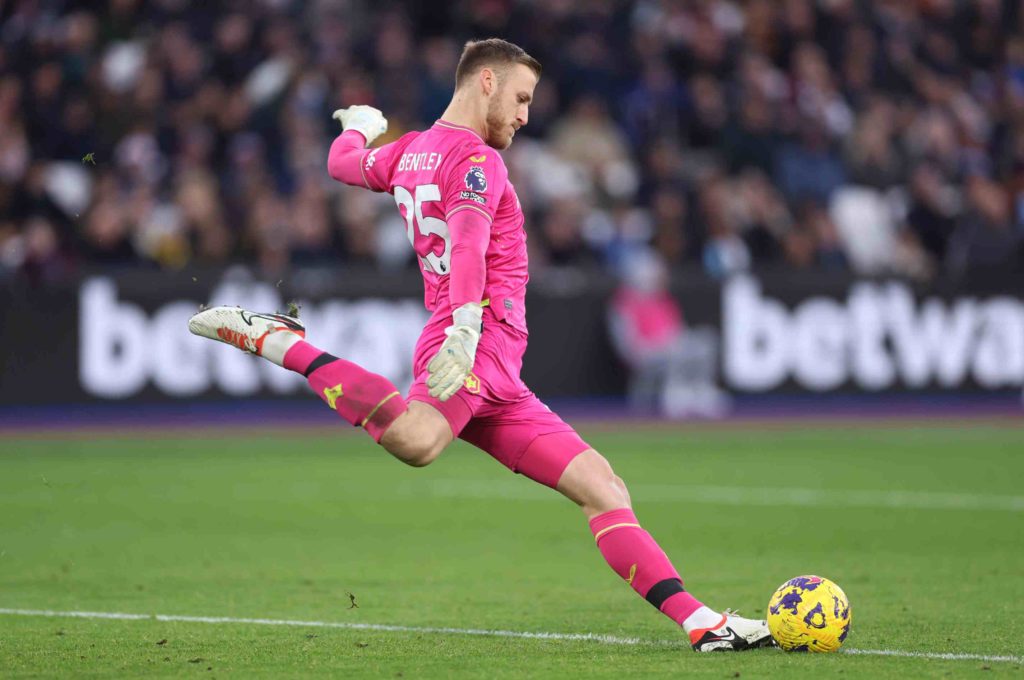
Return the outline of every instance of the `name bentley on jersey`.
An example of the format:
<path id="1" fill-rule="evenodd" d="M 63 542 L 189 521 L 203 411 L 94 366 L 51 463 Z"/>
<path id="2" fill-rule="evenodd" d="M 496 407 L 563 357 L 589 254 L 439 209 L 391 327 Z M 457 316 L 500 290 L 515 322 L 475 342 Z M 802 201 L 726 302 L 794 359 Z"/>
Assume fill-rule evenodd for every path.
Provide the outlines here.
<path id="1" fill-rule="evenodd" d="M 420 153 L 408 153 L 402 154 L 396 171 L 431 171 L 436 169 L 440 166 L 444 154 L 431 152 L 422 152 Z"/>
<path id="2" fill-rule="evenodd" d="M 408 132 L 397 140 L 376 148 L 363 150 L 359 177 L 348 177 L 333 147 L 329 168 L 336 179 L 393 195 L 400 215 L 406 222 L 406 234 L 418 258 L 424 281 L 424 304 L 440 319 L 452 313 L 449 291 L 453 250 L 459 250 L 460 239 L 478 238 L 477 234 L 453 234 L 447 222 L 461 212 L 471 211 L 486 220 L 477 227 L 485 230 L 482 301 L 489 301 L 489 308 L 496 319 L 526 334 L 525 289 L 529 276 L 524 216 L 503 159 L 471 129 L 439 120 L 429 130 Z"/>

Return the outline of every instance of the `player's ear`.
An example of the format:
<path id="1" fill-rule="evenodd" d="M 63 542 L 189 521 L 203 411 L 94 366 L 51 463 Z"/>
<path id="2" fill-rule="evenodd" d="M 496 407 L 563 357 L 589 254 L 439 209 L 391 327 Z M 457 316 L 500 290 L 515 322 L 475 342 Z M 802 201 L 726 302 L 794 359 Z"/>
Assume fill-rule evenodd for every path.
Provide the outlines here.
<path id="1" fill-rule="evenodd" d="M 497 84 L 497 76 L 494 70 L 489 67 L 484 67 L 480 73 L 480 82 L 483 93 L 485 96 L 489 96 L 495 89 Z"/>

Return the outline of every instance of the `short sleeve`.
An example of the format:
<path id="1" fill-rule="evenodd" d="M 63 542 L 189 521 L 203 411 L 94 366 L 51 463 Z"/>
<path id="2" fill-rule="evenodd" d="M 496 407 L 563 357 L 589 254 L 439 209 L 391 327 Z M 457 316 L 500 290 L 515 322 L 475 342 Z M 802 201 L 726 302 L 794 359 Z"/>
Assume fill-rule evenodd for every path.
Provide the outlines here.
<path id="1" fill-rule="evenodd" d="M 484 215 L 490 223 L 493 220 L 503 193 L 507 184 L 508 175 L 504 161 L 497 151 L 481 143 L 461 150 L 444 175 L 444 183 L 441 188 L 446 220 L 459 211 L 472 210 Z"/>

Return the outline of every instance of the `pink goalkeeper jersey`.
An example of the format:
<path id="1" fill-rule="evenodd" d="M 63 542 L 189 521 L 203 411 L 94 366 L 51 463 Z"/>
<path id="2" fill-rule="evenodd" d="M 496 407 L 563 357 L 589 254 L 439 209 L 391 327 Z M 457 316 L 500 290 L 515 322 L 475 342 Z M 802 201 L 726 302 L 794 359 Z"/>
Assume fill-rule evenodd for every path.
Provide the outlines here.
<path id="1" fill-rule="evenodd" d="M 459 211 L 473 210 L 490 221 L 490 239 L 485 253 L 486 275 L 483 298 L 496 317 L 525 333 L 525 291 L 528 278 L 528 265 L 524 216 L 502 157 L 471 129 L 438 120 L 428 131 L 408 133 L 394 142 L 365 152 L 360 163 L 363 182 L 372 191 L 392 193 L 407 227 L 407 234 L 418 257 L 425 286 L 425 305 L 436 317 L 452 313 L 449 293 L 452 241 L 446 221 Z"/>

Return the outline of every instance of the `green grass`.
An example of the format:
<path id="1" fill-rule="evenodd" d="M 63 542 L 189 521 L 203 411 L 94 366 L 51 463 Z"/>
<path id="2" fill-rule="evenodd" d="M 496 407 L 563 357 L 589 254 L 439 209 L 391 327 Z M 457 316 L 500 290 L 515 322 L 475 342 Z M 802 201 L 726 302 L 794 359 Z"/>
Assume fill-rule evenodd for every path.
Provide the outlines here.
<path id="1" fill-rule="evenodd" d="M 427 469 L 406 468 L 361 436 L 340 429 L 337 436 L 203 434 L 0 440 L 0 608 L 262 618 L 550 632 L 589 632 L 679 643 L 627 645 L 430 633 L 181 622 L 103 620 L 0 615 L 0 677 L 132 676 L 289 677 L 317 674 L 341 677 L 766 677 L 870 677 L 1021 676 L 1020 662 L 794 654 L 765 650 L 739 655 L 696 655 L 686 649 L 682 633 L 629 590 L 602 562 L 580 512 L 568 501 L 504 470 L 484 454 L 459 443 Z M 817 573 L 837 580 L 851 599 L 854 623 L 847 648 L 1022 656 L 1024 632 L 1024 511 L 1017 509 L 1024 477 L 1024 430 L 951 424 L 927 428 L 741 428 L 583 432 L 631 485 L 638 517 L 673 558 L 689 588 L 711 605 L 761 614 L 774 587 L 795 574 Z M 765 500 L 763 488 L 811 488 L 835 494 L 835 505 L 816 496 L 806 505 Z M 885 507 L 888 491 L 934 492 L 917 507 Z M 735 487 L 694 502 L 687 486 Z M 968 508 L 944 508 L 966 493 Z"/>

